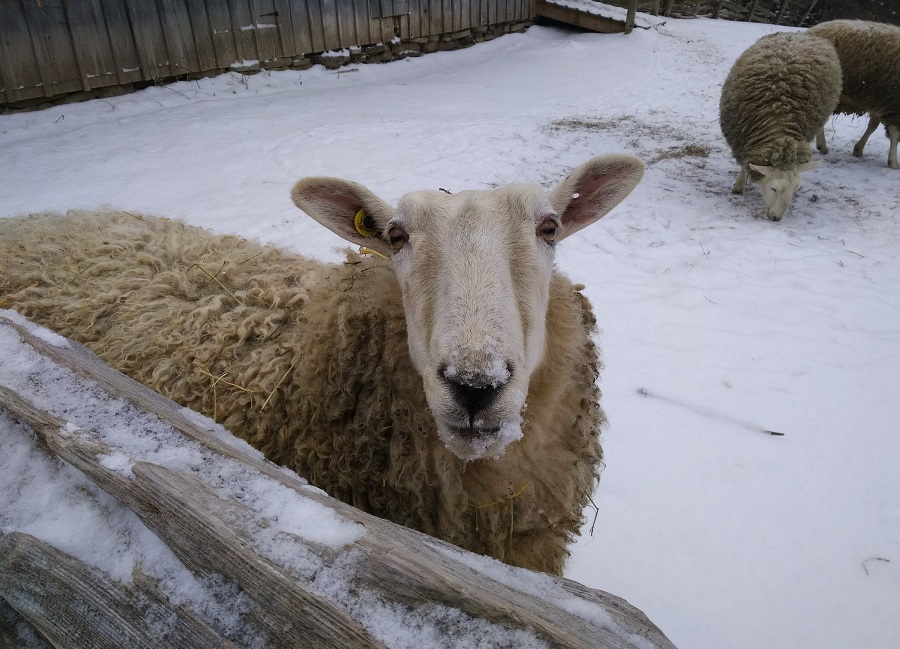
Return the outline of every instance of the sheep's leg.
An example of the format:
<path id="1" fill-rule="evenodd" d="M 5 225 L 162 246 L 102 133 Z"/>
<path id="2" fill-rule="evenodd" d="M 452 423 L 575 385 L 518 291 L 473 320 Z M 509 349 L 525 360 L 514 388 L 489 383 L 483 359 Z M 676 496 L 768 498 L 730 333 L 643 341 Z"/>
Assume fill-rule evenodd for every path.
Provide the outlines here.
<path id="1" fill-rule="evenodd" d="M 748 173 L 748 167 L 746 164 L 742 164 L 736 181 L 732 190 L 732 193 L 742 194 L 745 191 Z"/>
<path id="2" fill-rule="evenodd" d="M 819 130 L 816 135 L 816 146 L 818 151 L 823 154 L 827 154 L 828 150 L 827 143 L 825 137 L 824 124 Z"/>
<path id="3" fill-rule="evenodd" d="M 900 142 L 900 126 L 896 125 L 891 125 L 887 127 L 888 135 L 890 139 L 890 143 L 888 161 L 888 166 L 894 169 L 900 169 L 900 163 L 898 163 L 898 142 Z"/>
<path id="4" fill-rule="evenodd" d="M 876 130 L 880 123 L 880 114 L 871 113 L 869 123 L 867 129 L 859 141 L 854 145 L 853 154 L 856 157 L 862 157 L 864 148 L 870 135 Z"/>

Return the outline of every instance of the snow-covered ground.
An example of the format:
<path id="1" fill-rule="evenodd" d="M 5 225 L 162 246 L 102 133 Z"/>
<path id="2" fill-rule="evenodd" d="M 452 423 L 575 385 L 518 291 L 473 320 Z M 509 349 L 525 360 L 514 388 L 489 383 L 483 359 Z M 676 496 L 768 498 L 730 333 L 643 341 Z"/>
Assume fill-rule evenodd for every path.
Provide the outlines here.
<path id="1" fill-rule="evenodd" d="M 837 117 L 826 126 L 831 152 L 818 170 L 809 173 L 782 223 L 762 220 L 762 200 L 755 186 L 741 197 L 729 193 L 737 170 L 718 128 L 719 88 L 734 58 L 773 26 L 703 20 L 658 21 L 629 35 L 598 35 L 540 26 L 465 50 L 374 66 L 224 76 L 145 90 L 128 96 L 0 116 L 0 215 L 107 205 L 176 217 L 223 232 L 236 233 L 336 261 L 342 241 L 297 211 L 288 197 L 292 183 L 305 175 L 337 175 L 361 182 L 389 201 L 421 188 L 484 188 L 523 180 L 553 186 L 569 169 L 601 152 L 631 152 L 645 159 L 649 169 L 637 190 L 608 217 L 559 246 L 558 263 L 572 278 L 585 283 L 602 327 L 606 465 L 581 539 L 575 547 L 566 576 L 624 597 L 644 611 L 682 649 L 837 649 L 899 646 L 900 631 L 900 172 L 886 168 L 887 141 L 879 130 L 860 160 L 850 154 L 866 120 Z"/>

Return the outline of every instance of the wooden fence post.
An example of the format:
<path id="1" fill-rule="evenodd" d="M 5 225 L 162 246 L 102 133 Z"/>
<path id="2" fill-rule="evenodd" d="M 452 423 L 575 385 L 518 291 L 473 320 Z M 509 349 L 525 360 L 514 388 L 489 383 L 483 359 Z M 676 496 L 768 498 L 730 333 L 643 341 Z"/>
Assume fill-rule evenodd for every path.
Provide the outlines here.
<path id="1" fill-rule="evenodd" d="M 812 0 L 810 4 L 805 12 L 797 23 L 797 26 L 801 26 L 807 19 L 810 14 L 817 4 L 817 0 Z"/>
<path id="2" fill-rule="evenodd" d="M 751 22 L 757 6 L 759 0 L 752 0 L 752 1 L 748 10 L 748 15 L 746 21 Z"/>
<path id="3" fill-rule="evenodd" d="M 637 4 L 637 0 L 629 0 L 627 7 L 627 12 L 625 24 L 625 34 L 629 34 L 633 31 L 636 15 Z"/>
<path id="4" fill-rule="evenodd" d="M 788 4 L 788 0 L 782 0 L 780 8 L 776 16 L 775 20 L 773 24 L 775 25 L 779 25 L 786 11 Z"/>

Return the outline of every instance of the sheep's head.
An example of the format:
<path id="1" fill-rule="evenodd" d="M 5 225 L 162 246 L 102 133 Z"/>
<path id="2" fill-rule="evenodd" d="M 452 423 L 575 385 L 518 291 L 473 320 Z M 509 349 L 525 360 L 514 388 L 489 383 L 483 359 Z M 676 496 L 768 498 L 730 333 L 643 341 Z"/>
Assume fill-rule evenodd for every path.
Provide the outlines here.
<path id="1" fill-rule="evenodd" d="M 786 168 L 750 164 L 749 167 L 760 175 L 756 180 L 763 195 L 766 209 L 766 218 L 775 221 L 780 221 L 783 217 L 791 202 L 794 194 L 801 185 L 800 173 L 806 171 L 814 169 L 820 165 L 820 159 L 795 166 Z"/>
<path id="2" fill-rule="evenodd" d="M 403 299 L 411 358 L 423 381 L 425 394 L 442 440 L 458 457 L 468 460 L 499 456 L 510 442 L 521 437 L 520 424 L 530 377 L 542 361 L 547 337 L 546 318 L 556 243 L 601 218 L 630 193 L 643 175 L 643 163 L 629 155 L 598 156 L 576 169 L 549 195 L 535 185 L 511 185 L 488 191 L 467 191 L 451 194 L 439 191 L 420 191 L 402 196 L 396 210 L 357 183 L 333 178 L 307 178 L 298 182 L 291 193 L 296 205 L 347 241 L 377 250 L 392 259 Z"/>

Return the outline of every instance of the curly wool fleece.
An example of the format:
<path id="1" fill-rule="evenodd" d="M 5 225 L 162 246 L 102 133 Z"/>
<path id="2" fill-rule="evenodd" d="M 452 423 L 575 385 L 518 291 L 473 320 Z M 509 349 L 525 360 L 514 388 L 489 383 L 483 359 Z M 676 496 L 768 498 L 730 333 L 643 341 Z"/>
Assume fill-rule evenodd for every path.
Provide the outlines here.
<path id="1" fill-rule="evenodd" d="M 881 23 L 855 20 L 835 20 L 818 24 L 810 29 L 807 33 L 830 40 L 838 53 L 843 74 L 843 85 L 840 104 L 835 111 L 852 114 L 877 113 L 885 124 L 900 126 L 900 26 Z"/>
<path id="2" fill-rule="evenodd" d="M 751 164 L 785 169 L 809 162 L 811 155 L 809 143 L 832 113 L 837 104 L 841 89 L 841 68 L 835 49 L 828 41 L 802 33 L 781 32 L 762 37 L 737 58 L 723 85 L 720 103 L 720 126 L 727 142 L 739 164 Z"/>
<path id="3" fill-rule="evenodd" d="M 604 420 L 596 384 L 600 361 L 592 337 L 597 328 L 589 304 L 574 284 L 557 272 L 552 279 L 545 360 L 531 378 L 522 428 L 523 436 L 497 460 L 460 461 L 439 441 L 419 377 L 411 365 L 400 291 L 390 262 L 349 253 L 344 264 L 327 264 L 230 236 L 220 236 L 176 221 L 109 211 L 35 215 L 22 219 L 0 219 L 0 292 L 18 312 L 90 348 L 111 366 L 181 404 L 213 418 L 276 462 L 291 468 L 333 496 L 363 510 L 515 565 L 560 575 L 571 542 L 596 483 L 601 455 L 598 435 Z"/>

